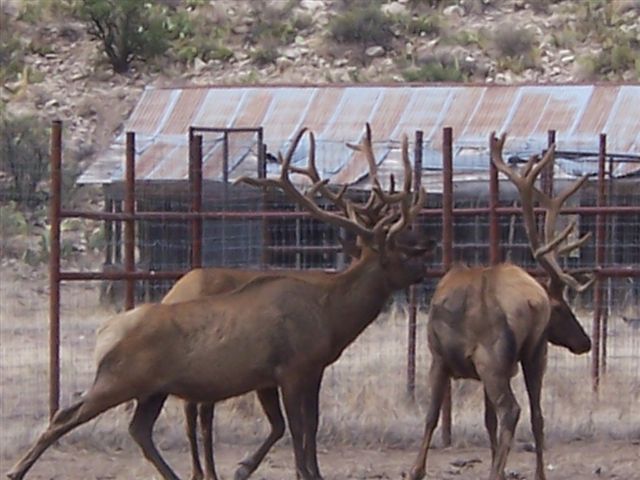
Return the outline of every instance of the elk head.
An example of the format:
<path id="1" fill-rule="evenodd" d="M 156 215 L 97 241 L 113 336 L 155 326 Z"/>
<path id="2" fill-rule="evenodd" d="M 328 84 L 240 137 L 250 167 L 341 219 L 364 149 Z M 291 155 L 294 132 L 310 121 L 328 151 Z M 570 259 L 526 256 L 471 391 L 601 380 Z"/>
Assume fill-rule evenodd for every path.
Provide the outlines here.
<path id="1" fill-rule="evenodd" d="M 588 352 L 591 348 L 591 341 L 566 301 L 565 294 L 566 288 L 569 287 L 580 293 L 590 287 L 594 280 L 593 274 L 587 274 L 587 280 L 581 283 L 574 274 L 563 271 L 557 256 L 566 254 L 583 245 L 590 237 L 589 233 L 572 242 L 564 243 L 577 225 L 573 220 L 561 233 L 556 233 L 556 224 L 559 212 L 564 202 L 584 184 L 588 177 L 584 176 L 565 189 L 556 197 L 551 197 L 538 189 L 534 184 L 540 172 L 554 159 L 555 145 L 551 146 L 541 160 L 537 155 L 531 156 L 520 175 L 503 161 L 502 152 L 506 136 L 496 137 L 495 132 L 490 135 L 491 158 L 494 165 L 517 187 L 521 200 L 524 224 L 533 256 L 550 277 L 545 287 L 549 297 L 551 312 L 547 335 L 550 343 L 565 347 L 577 354 Z M 544 210 L 544 219 L 542 233 L 538 231 L 534 206 L 536 200 Z"/>
<path id="2" fill-rule="evenodd" d="M 402 159 L 404 170 L 404 183 L 402 191 L 384 191 L 377 175 L 377 164 L 373 152 L 370 127 L 367 123 L 365 137 L 361 144 L 347 146 L 364 154 L 368 163 L 373 188 L 366 203 L 359 203 L 346 198 L 346 185 L 337 191 L 330 189 L 327 180 L 321 179 L 315 164 L 315 139 L 313 133 L 309 132 L 309 163 L 304 169 L 291 165 L 292 155 L 307 129 L 300 129 L 285 156 L 278 154 L 282 169 L 279 178 L 258 179 L 243 177 L 235 181 L 262 187 L 275 187 L 284 192 L 290 199 L 317 219 L 340 228 L 357 237 L 357 248 L 360 253 L 360 261 L 378 262 L 385 271 L 392 289 L 399 289 L 421 281 L 425 273 L 427 253 L 433 249 L 435 243 L 425 236 L 421 236 L 408 228 L 421 210 L 426 194 L 422 188 L 412 193 L 412 172 L 408 154 L 408 140 L 405 134 L 402 143 Z M 294 186 L 290 177 L 291 173 L 306 176 L 311 182 L 311 187 L 304 193 Z M 315 202 L 318 195 L 328 201 L 335 209 L 331 210 L 324 209 Z"/>

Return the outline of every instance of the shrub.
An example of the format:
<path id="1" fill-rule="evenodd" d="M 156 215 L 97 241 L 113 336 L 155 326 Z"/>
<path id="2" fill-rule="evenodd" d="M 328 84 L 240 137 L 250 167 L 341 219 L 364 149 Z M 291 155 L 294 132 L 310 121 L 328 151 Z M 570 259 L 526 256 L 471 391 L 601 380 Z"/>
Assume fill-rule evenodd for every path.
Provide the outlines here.
<path id="1" fill-rule="evenodd" d="M 393 20 L 382 12 L 376 2 L 369 4 L 365 2 L 362 4 L 358 3 L 354 8 L 345 11 L 339 14 L 332 19 L 329 24 L 329 31 L 332 38 L 339 43 L 356 43 L 364 46 L 371 45 L 379 45 L 384 47 L 388 47 L 393 37 L 391 28 L 393 24 Z"/>
<path id="2" fill-rule="evenodd" d="M 164 53 L 168 48 L 168 35 L 164 18 L 160 13 L 166 14 L 165 10 L 160 11 L 144 0 L 80 0 L 78 7 L 78 13 L 87 23 L 88 35 L 101 42 L 103 50 L 115 73 L 123 73 L 129 70 L 131 62 L 136 59 L 147 60 Z"/>
<path id="3" fill-rule="evenodd" d="M 527 56 L 533 51 L 536 46 L 536 41 L 534 33 L 528 29 L 505 23 L 499 26 L 494 33 L 492 38 L 494 47 L 499 56 L 515 58 Z"/>
<path id="4" fill-rule="evenodd" d="M 38 188 L 41 182 L 46 179 L 49 170 L 48 139 L 48 134 L 42 122 L 32 116 L 16 117 L 4 115 L 0 121 L 0 168 L 7 176 L 7 180 L 2 186 L 0 193 L 1 199 L 14 201 L 18 204 L 30 207 L 34 207 L 46 200 L 46 193 Z"/>
<path id="5" fill-rule="evenodd" d="M 403 74 L 404 79 L 409 82 L 461 82 L 466 80 L 465 76 L 461 70 L 455 66 L 448 66 L 438 61 L 435 60 L 425 64 L 418 68 L 411 68 L 404 71 Z"/>
<path id="6" fill-rule="evenodd" d="M 9 17 L 0 8 L 0 83 L 4 83 L 8 80 L 12 79 L 23 70 L 24 58 L 25 51 L 19 35 L 15 32 Z"/>

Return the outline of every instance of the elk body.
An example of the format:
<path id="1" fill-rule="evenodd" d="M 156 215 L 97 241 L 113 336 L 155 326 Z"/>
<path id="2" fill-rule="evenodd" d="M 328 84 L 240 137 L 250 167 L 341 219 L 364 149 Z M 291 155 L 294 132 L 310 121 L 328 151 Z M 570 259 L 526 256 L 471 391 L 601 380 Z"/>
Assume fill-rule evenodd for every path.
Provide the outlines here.
<path id="1" fill-rule="evenodd" d="M 592 346 L 590 340 L 563 297 L 566 284 L 581 292 L 590 285 L 591 279 L 582 285 L 572 276 L 560 270 L 556 256 L 559 246 L 568 236 L 574 224 L 556 236 L 553 229 L 561 204 L 583 184 L 585 177 L 552 200 L 534 186 L 535 178 L 553 156 L 552 148 L 541 162 L 534 164 L 536 158 L 532 156 L 521 177 L 501 160 L 505 137 L 498 139 L 491 135 L 492 162 L 517 186 L 521 197 L 524 221 L 534 256 L 550 277 L 549 285 L 543 286 L 520 267 L 507 263 L 489 267 L 455 266 L 441 279 L 432 298 L 428 328 L 428 339 L 432 360 L 429 375 L 430 402 L 427 411 L 424 439 L 410 474 L 410 480 L 422 479 L 425 475 L 427 453 L 446 390 L 451 378 L 477 379 L 482 382 L 485 394 L 485 423 L 490 439 L 492 458 L 489 480 L 504 480 L 504 470 L 520 411 L 510 384 L 511 379 L 517 372 L 518 362 L 522 368 L 530 403 L 531 421 L 536 448 L 536 480 L 545 480 L 543 454 L 543 417 L 540 405 L 540 398 L 547 353 L 547 342 L 562 346 L 577 354 L 588 352 Z M 533 199 L 538 199 L 545 209 L 545 234 L 542 240 L 537 234 Z M 560 249 L 566 252 L 578 247 L 586 241 L 588 235 Z"/>
<path id="2" fill-rule="evenodd" d="M 174 285 L 162 300 L 162 304 L 174 304 L 213 296 L 232 291 L 259 278 L 280 277 L 296 278 L 313 283 L 329 283 L 336 274 L 322 271 L 272 270 L 252 270 L 225 268 L 198 268 L 190 271 Z M 189 440 L 192 463 L 192 480 L 209 479 L 215 478 L 213 455 L 213 439 L 212 424 L 214 407 L 212 403 L 198 403 L 186 401 L 184 406 L 187 434 Z M 284 417 L 280 405 L 278 388 L 265 388 L 257 391 L 257 396 L 270 424 L 271 432 L 259 448 L 240 463 L 240 471 L 251 472 L 258 466 L 273 444 L 283 436 L 285 429 Z M 196 430 L 199 416 L 200 420 L 205 464 L 205 471 L 203 471 L 199 457 Z"/>
<path id="3" fill-rule="evenodd" d="M 168 395 L 174 395 L 193 403 L 212 403 L 248 392 L 280 389 L 292 439 L 297 476 L 304 480 L 320 480 L 315 441 L 318 422 L 318 393 L 324 369 L 338 358 L 342 352 L 377 316 L 392 293 L 420 281 L 424 275 L 426 256 L 431 244 L 406 244 L 399 235 L 418 214 L 424 199 L 423 189 L 416 195 L 410 191 L 411 180 L 405 180 L 405 191 L 390 195 L 376 189 L 386 212 L 373 228 L 365 227 L 359 207 L 337 197 L 333 200 L 347 206 L 348 216 L 322 210 L 312 200 L 316 193 L 327 195 L 325 182 L 317 182 L 307 196 L 298 191 L 289 180 L 290 157 L 302 134 L 301 130 L 284 160 L 280 179 L 248 182 L 282 188 L 287 195 L 317 218 L 343 228 L 357 235 L 363 246 L 360 259 L 323 285 L 292 278 L 270 276 L 256 279 L 229 293 L 185 303 L 145 305 L 112 318 L 99 332 L 96 347 L 97 371 L 93 385 L 80 401 L 56 414 L 47 429 L 7 475 L 12 479 L 20 480 L 48 447 L 64 434 L 116 405 L 135 399 L 137 403 L 128 431 L 165 480 L 178 480 L 177 476 L 161 456 L 152 441 L 152 428 Z M 244 465 L 235 474 L 236 479 L 246 479 L 252 471 Z M 408 167 L 407 140 L 405 136 L 403 144 L 403 159 Z M 371 172 L 375 181 L 375 161 L 370 161 Z M 367 144 L 370 152 L 370 131 L 367 127 Z M 410 166 L 404 174 L 410 175 Z"/>

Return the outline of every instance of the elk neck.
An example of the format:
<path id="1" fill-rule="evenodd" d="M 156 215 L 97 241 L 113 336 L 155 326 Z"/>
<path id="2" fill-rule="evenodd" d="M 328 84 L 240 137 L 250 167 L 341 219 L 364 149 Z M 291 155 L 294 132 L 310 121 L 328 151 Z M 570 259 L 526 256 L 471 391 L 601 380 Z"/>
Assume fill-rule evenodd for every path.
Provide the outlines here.
<path id="1" fill-rule="evenodd" d="M 378 315 L 394 290 L 382 265 L 378 253 L 368 252 L 346 270 L 336 275 L 327 293 L 326 304 L 336 345 L 341 350 L 353 341 Z"/>

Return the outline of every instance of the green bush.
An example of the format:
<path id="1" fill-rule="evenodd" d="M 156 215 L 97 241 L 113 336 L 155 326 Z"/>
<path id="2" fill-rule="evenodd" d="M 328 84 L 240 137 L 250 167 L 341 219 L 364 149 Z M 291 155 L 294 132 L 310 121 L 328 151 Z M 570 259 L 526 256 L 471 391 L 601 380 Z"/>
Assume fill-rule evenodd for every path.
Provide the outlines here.
<path id="1" fill-rule="evenodd" d="M 329 31 L 332 38 L 339 43 L 356 43 L 364 46 L 371 45 L 379 45 L 385 47 L 389 46 L 393 37 L 391 28 L 393 24 L 393 20 L 382 12 L 376 3 L 359 2 L 352 8 L 344 11 L 332 18 L 329 24 Z"/>
<path id="2" fill-rule="evenodd" d="M 403 78 L 409 82 L 461 82 L 466 80 L 465 76 L 461 70 L 455 66 L 451 66 L 445 65 L 441 62 L 435 60 L 425 64 L 418 68 L 410 68 L 403 71 Z"/>
<path id="3" fill-rule="evenodd" d="M 87 23 L 88 35 L 101 42 L 103 50 L 115 73 L 123 73 L 128 71 L 132 62 L 137 59 L 148 60 L 164 53 L 169 47 L 169 36 L 165 24 L 166 10 L 155 8 L 151 3 L 144 0 L 79 0 L 77 7 L 77 12 Z"/>
<path id="4" fill-rule="evenodd" d="M 225 61 L 233 57 L 233 52 L 223 42 L 229 32 L 225 25 L 212 24 L 210 20 L 204 16 L 193 14 L 187 11 L 177 11 L 167 15 L 165 26 L 169 34 L 172 45 L 171 49 L 175 57 L 183 63 L 191 63 L 196 57 L 206 62 L 213 60 Z"/>
<path id="5" fill-rule="evenodd" d="M 20 39 L 20 35 L 17 34 L 8 15 L 6 15 L 0 8 L 0 83 L 3 83 L 14 78 L 23 70 L 24 62 L 25 49 Z"/>
<path id="6" fill-rule="evenodd" d="M 527 28 L 519 27 L 509 23 L 506 23 L 499 26 L 493 34 L 492 39 L 493 46 L 500 57 L 507 57 L 516 58 L 530 55 L 536 46 L 536 41 L 535 34 Z"/>
<path id="7" fill-rule="evenodd" d="M 3 115 L 0 121 L 0 168 L 7 176 L 7 181 L 1 185 L 0 198 L 13 201 L 23 206 L 35 207 L 46 199 L 46 193 L 39 189 L 41 182 L 46 179 L 49 169 L 48 134 L 46 129 L 41 121 L 31 116 L 17 117 Z"/>
<path id="8" fill-rule="evenodd" d="M 24 213 L 18 209 L 16 202 L 11 201 L 3 205 L 0 205 L 0 237 L 3 239 L 7 239 L 17 235 L 25 235 L 28 231 L 28 225 Z"/>

